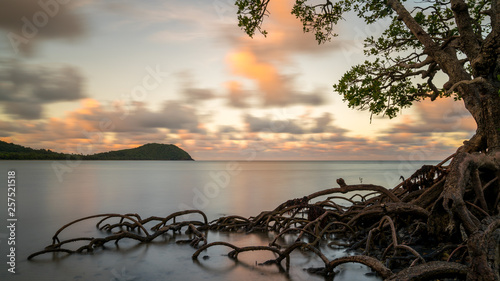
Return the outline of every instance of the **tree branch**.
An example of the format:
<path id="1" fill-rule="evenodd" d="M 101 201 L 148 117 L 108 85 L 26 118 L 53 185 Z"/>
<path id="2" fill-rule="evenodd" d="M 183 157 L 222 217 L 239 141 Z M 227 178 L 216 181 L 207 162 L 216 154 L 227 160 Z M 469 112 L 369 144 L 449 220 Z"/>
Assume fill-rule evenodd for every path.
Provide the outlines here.
<path id="1" fill-rule="evenodd" d="M 467 4 L 462 0 L 451 0 L 451 8 L 454 13 L 457 26 L 460 34 L 461 48 L 467 56 L 469 58 L 472 60 L 478 56 L 480 49 L 480 43 L 473 29 L 472 25 L 473 19 L 470 17 Z"/>
<path id="2" fill-rule="evenodd" d="M 419 41 L 423 44 L 426 49 L 436 49 L 437 45 L 432 39 L 429 35 L 417 22 L 399 0 L 388 0 L 387 2 L 391 7 L 398 15 L 399 17 L 405 24 Z"/>
<path id="3" fill-rule="evenodd" d="M 410 64 L 402 62 L 397 65 L 408 69 L 416 69 L 421 68 L 434 62 L 434 60 L 432 57 L 428 56 L 427 56 L 425 60 L 421 62 L 418 63 Z"/>
<path id="4" fill-rule="evenodd" d="M 492 0 L 491 7 L 491 15 L 490 15 L 492 27 L 492 32 L 500 33 L 500 0 Z"/>
<path id="5" fill-rule="evenodd" d="M 469 85 L 475 83 L 487 83 L 487 80 L 482 77 L 478 77 L 471 80 L 463 80 L 456 83 L 452 85 L 450 89 L 445 93 L 447 94 L 451 94 L 458 86 L 463 85 Z"/>

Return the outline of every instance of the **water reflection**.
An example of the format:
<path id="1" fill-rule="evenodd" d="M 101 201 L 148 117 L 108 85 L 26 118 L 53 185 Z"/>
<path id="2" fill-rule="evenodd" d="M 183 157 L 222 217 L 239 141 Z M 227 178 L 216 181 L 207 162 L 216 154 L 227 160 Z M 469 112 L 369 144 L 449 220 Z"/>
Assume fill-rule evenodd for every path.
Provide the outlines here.
<path id="1" fill-rule="evenodd" d="M 194 249 L 188 245 L 179 245 L 174 242 L 179 236 L 166 235 L 147 245 L 124 239 L 116 246 L 111 242 L 105 249 L 90 255 L 71 255 L 59 254 L 41 256 L 30 262 L 26 261 L 27 256 L 51 243 L 51 236 L 63 225 L 78 218 L 101 213 L 137 213 L 144 217 L 153 216 L 165 216 L 180 210 L 180 205 L 198 209 L 194 204 L 195 189 L 202 190 L 207 185 L 215 182 L 214 173 L 227 172 L 228 162 L 166 162 L 156 161 L 126 162 L 84 161 L 70 173 L 65 174 L 62 183 L 58 180 L 49 161 L 0 161 L 0 170 L 16 169 L 19 182 L 16 196 L 18 204 L 17 253 L 17 274 L 11 275 L 6 270 L 0 271 L 0 280 L 121 280 L 220 280 L 322 280 L 324 278 L 307 273 L 303 268 L 323 266 L 323 262 L 312 253 L 297 251 L 292 253 L 292 265 L 289 272 L 280 272 L 276 266 L 259 266 L 255 264 L 273 258 L 272 254 L 259 252 L 243 253 L 236 262 L 226 257 L 230 249 L 223 247 L 215 247 L 202 254 L 210 257 L 195 263 L 191 259 Z M 286 200 L 303 196 L 322 189 L 334 187 L 335 178 L 342 177 L 349 183 L 357 183 L 361 170 L 364 182 L 387 186 L 384 174 L 392 170 L 395 179 L 399 177 L 398 163 L 281 162 L 238 162 L 241 172 L 230 177 L 226 186 L 220 186 L 218 191 L 210 196 L 202 209 L 211 221 L 225 214 L 234 214 L 246 217 L 258 215 L 262 210 L 270 210 Z M 250 234 L 209 232 L 208 241 L 226 241 L 241 246 L 266 245 L 274 238 L 273 234 Z M 369 270 L 357 264 L 345 264 L 335 269 L 339 272 L 334 280 L 378 280 L 374 277 L 365 275 Z M 76 225 L 65 231 L 62 238 L 104 235 L 95 229 L 95 221 Z M 335 250 L 321 244 L 321 249 L 329 259 L 346 255 L 342 250 Z M 0 192 L 0 201 L 6 202 L 6 192 Z M 6 172 L 1 172 L 0 182 L 6 182 Z M 279 241 L 285 245 L 295 238 L 291 237 Z M 0 212 L 0 220 L 6 221 L 6 212 Z M 6 255 L 1 254 L 0 262 L 6 264 Z M 0 241 L 3 254 L 6 241 Z"/>

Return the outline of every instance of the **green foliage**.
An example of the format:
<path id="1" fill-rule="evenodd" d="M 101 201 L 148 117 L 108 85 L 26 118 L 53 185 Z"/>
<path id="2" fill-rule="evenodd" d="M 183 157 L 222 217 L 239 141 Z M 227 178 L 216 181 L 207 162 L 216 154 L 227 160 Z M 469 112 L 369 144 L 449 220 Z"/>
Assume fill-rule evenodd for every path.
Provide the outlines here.
<path id="1" fill-rule="evenodd" d="M 64 160 L 68 159 L 91 160 L 193 160 L 188 153 L 174 145 L 170 144 L 158 144 L 154 143 L 144 145 L 138 148 L 100 153 L 92 155 L 81 155 L 58 153 L 43 149 L 37 150 L 6 142 L 0 141 L 0 160 Z"/>
<path id="2" fill-rule="evenodd" d="M 267 5 L 270 0 L 254 0 L 256 1 L 248 0 L 238 0 L 234 3 L 238 8 L 238 19 L 239 23 L 238 26 L 244 29 L 248 36 L 253 37 L 256 29 L 265 36 L 267 35 L 267 31 L 261 29 L 262 21 L 263 23 L 264 16 L 267 16 Z"/>
<path id="3" fill-rule="evenodd" d="M 346 5 L 346 1 L 339 1 L 334 4 L 329 1 L 326 4 L 313 6 L 307 4 L 308 0 L 297 0 L 292 10 L 292 14 L 301 20 L 303 24 L 303 32 L 309 32 L 314 31 L 316 41 L 320 44 L 331 40 L 331 37 L 337 36 L 337 34 L 333 32 L 333 28 L 342 17 L 341 16 L 344 11 L 350 8 Z M 321 11 L 325 11 L 322 14 Z"/>
<path id="4" fill-rule="evenodd" d="M 85 159 L 90 160 L 193 160 L 189 154 L 183 150 L 174 145 L 170 144 L 164 144 L 150 143 L 137 148 L 106 152 L 92 155 L 85 157 Z"/>
<path id="5" fill-rule="evenodd" d="M 392 118 L 403 108 L 411 106 L 412 102 L 428 98 L 434 99 L 452 95 L 444 89 L 445 83 L 434 78 L 444 72 L 424 49 L 423 45 L 397 13 L 390 7 L 390 0 L 340 0 L 336 1 L 324 0 L 296 0 L 291 13 L 301 20 L 304 32 L 313 32 L 319 44 L 329 41 L 336 35 L 334 28 L 346 13 L 354 13 L 368 25 L 377 24 L 379 28 L 388 25 L 383 32 L 376 37 L 367 35 L 364 52 L 368 59 L 363 64 L 354 66 L 332 87 L 341 95 L 350 107 L 369 110 L 374 114 L 383 114 Z M 472 69 L 463 49 L 464 45 L 458 44 L 459 33 L 454 12 L 449 1 L 426 0 L 418 1 L 402 1 L 413 19 L 430 38 L 443 48 L 451 47 L 457 57 L 463 60 L 465 70 L 472 74 Z M 266 15 L 269 1 L 259 1 L 237 0 L 239 25 L 248 35 L 253 36 L 257 30 L 266 35 L 266 31 L 260 29 Z M 466 1 L 474 33 L 479 38 L 484 38 L 491 30 L 490 21 L 485 19 L 491 7 L 491 1 L 485 0 Z M 380 22 L 384 19 L 389 20 L 390 24 Z M 434 85 L 437 80 L 442 85 Z M 456 94 L 454 99 L 461 99 Z"/>
<path id="6" fill-rule="evenodd" d="M 412 95 L 420 90 L 414 86 L 410 79 L 404 76 L 403 69 L 396 67 L 386 68 L 381 60 L 377 59 L 373 62 L 365 61 L 364 64 L 355 66 L 349 71 L 343 75 L 338 84 L 333 85 L 334 90 L 344 95 L 344 100 L 348 102 L 348 107 L 356 107 L 362 109 L 366 109 L 375 114 L 379 114 L 383 113 L 391 118 L 396 116 L 400 108 L 408 107 L 419 97 Z M 394 75 L 390 77 L 385 77 L 388 72 L 394 73 L 401 72 L 400 76 Z"/>

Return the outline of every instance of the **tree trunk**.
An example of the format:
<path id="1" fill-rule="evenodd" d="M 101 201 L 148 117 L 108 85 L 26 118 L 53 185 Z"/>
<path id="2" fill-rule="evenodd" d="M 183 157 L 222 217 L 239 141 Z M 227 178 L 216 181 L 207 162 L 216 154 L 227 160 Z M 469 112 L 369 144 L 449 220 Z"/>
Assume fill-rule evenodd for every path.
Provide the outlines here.
<path id="1" fill-rule="evenodd" d="M 438 241 L 451 241 L 455 243 L 463 243 L 467 241 L 469 255 L 473 261 L 470 266 L 467 280 L 498 280 L 498 276 L 488 264 L 486 247 L 476 244 L 480 242 L 484 245 L 488 241 L 480 241 L 483 237 L 481 234 L 485 226 L 483 218 L 473 214 L 473 208 L 479 208 L 490 217 L 496 217 L 500 216 L 496 200 L 500 191 L 500 184 L 497 179 L 494 196 L 485 196 L 483 186 L 488 180 L 497 176 L 500 170 L 500 98 L 497 81 L 491 81 L 457 86 L 459 91 L 464 99 L 465 104 L 477 123 L 476 135 L 462 147 L 457 150 L 457 154 L 450 165 L 442 193 L 432 208 L 428 221 L 429 230 Z M 466 193 L 475 195 L 472 200 L 465 197 Z M 471 207 L 476 201 L 480 202 L 478 206 Z M 481 180 L 480 173 L 484 179 Z M 495 206 L 489 209 L 488 206 Z"/>
<path id="2" fill-rule="evenodd" d="M 492 91 L 487 95 L 482 98 L 482 107 L 483 111 L 481 120 L 478 120 L 478 129 L 482 129 L 484 136 L 485 134 L 486 147 L 489 151 L 498 150 L 500 149 L 500 93 L 496 93 Z"/>

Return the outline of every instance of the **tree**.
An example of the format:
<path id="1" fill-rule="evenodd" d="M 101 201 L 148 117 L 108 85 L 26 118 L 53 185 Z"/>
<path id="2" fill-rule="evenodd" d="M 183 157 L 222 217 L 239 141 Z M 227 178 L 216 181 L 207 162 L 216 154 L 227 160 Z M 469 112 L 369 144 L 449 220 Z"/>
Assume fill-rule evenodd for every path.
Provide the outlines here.
<path id="1" fill-rule="evenodd" d="M 468 280 L 500 280 L 498 260 L 488 259 L 486 245 L 492 238 L 491 232 L 499 227 L 500 169 L 500 0 L 485 1 L 443 0 L 400 1 L 396 0 L 341 0 L 337 1 L 325 0 L 312 1 L 296 0 L 291 12 L 302 22 L 304 32 L 313 32 L 318 43 L 325 43 L 335 37 L 334 26 L 349 12 L 353 12 L 368 24 L 384 19 L 390 19 L 390 24 L 378 39 L 372 36 L 365 39 L 365 55 L 371 58 L 362 64 L 354 66 L 333 87 L 352 108 L 368 109 L 372 114 L 384 114 L 392 118 L 403 108 L 411 106 L 416 101 L 453 96 L 458 100 L 462 100 L 477 124 L 476 134 L 458 149 L 447 171 L 446 181 L 431 206 L 431 214 L 427 223 L 429 233 L 442 240 L 449 240 L 467 244 L 470 258 Z M 262 27 L 263 20 L 270 15 L 267 8 L 270 0 L 237 0 L 239 25 L 251 38 L 258 31 L 265 36 L 267 32 Z M 477 207 L 483 215 L 477 214 Z M 443 76 L 447 78 L 439 83 Z"/>

